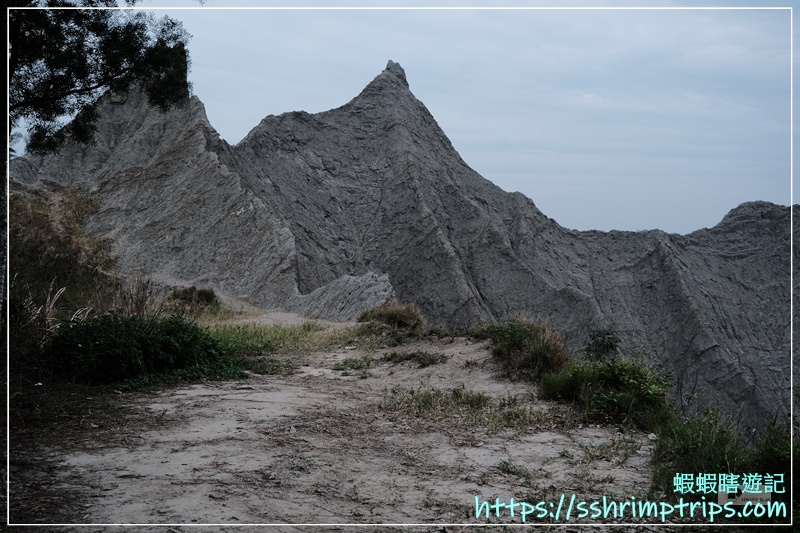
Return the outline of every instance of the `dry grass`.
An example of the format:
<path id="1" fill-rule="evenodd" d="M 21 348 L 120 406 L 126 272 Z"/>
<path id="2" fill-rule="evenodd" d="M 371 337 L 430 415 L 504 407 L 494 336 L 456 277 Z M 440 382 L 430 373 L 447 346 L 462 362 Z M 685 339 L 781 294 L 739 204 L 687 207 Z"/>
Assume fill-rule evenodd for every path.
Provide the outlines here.
<path id="1" fill-rule="evenodd" d="M 16 290 L 25 295 L 28 290 L 37 304 L 43 303 L 43 293 L 51 284 L 57 287 L 66 287 L 61 296 L 60 304 L 72 311 L 87 306 L 93 296 L 117 282 L 116 278 L 110 274 L 114 268 L 109 241 L 86 235 L 83 227 L 90 215 L 97 210 L 97 202 L 85 191 L 78 188 L 70 188 L 48 194 L 36 193 L 13 193 L 10 198 L 9 241 L 11 278 L 16 280 Z"/>
<path id="2" fill-rule="evenodd" d="M 377 322 L 385 324 L 394 328 L 413 331 L 421 334 L 424 329 L 424 320 L 421 312 L 414 304 L 401 302 L 393 299 L 362 314 L 359 318 L 358 322 Z"/>
<path id="3" fill-rule="evenodd" d="M 477 392 L 461 387 L 447 390 L 425 387 L 414 389 L 395 387 L 387 392 L 379 407 L 383 411 L 398 416 L 429 420 L 436 423 L 449 422 L 458 427 L 471 428 L 479 426 L 491 433 L 509 429 L 521 432 L 533 430 L 533 428 L 571 425 L 558 409 L 543 410 L 534 408 L 528 400 L 513 396 L 498 399 L 481 392 Z"/>
<path id="4" fill-rule="evenodd" d="M 307 355 L 315 352 L 328 351 L 351 346 L 374 350 L 380 340 L 364 324 L 348 326 L 326 324 L 314 321 L 309 321 L 301 324 L 292 325 L 276 324 L 228 324 L 222 323 L 212 324 L 207 327 L 212 335 L 223 342 L 228 348 L 239 355 L 250 356 L 257 356 L 269 354 L 296 355 Z"/>

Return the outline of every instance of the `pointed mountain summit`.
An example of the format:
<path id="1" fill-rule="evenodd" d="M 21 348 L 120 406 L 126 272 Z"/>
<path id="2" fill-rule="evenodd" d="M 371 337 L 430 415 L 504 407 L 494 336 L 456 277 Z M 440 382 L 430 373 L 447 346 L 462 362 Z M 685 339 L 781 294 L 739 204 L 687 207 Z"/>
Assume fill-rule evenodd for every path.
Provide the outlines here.
<path id="1" fill-rule="evenodd" d="M 388 106 L 390 112 L 396 105 L 405 101 L 410 104 L 412 102 L 422 105 L 412 94 L 403 68 L 397 63 L 390 60 L 384 70 L 377 76 L 352 100 L 343 106 L 351 111 L 362 111 L 366 109 L 374 109 L 375 105 Z"/>
<path id="2" fill-rule="evenodd" d="M 124 102 L 108 96 L 101 105 L 97 146 L 68 146 L 59 154 L 43 158 L 20 158 L 11 162 L 11 174 L 15 190 L 76 186 L 87 188 L 101 206 L 85 226 L 90 232 L 113 240 L 120 267 L 127 275 L 141 270 L 163 285 L 213 286 L 217 292 L 267 308 L 282 309 L 322 318 L 353 320 L 362 312 L 394 296 L 418 304 L 430 324 L 455 329 L 520 313 L 541 317 L 567 330 L 573 350 L 582 351 L 592 330 L 615 326 L 625 353 L 642 353 L 674 379 L 677 391 L 698 393 L 695 404 L 740 414 L 753 426 L 789 409 L 789 376 L 789 208 L 764 203 L 747 204 L 731 212 L 718 226 L 683 236 L 659 232 L 581 232 L 566 230 L 540 212 L 531 200 L 518 193 L 507 193 L 476 173 L 464 162 L 425 106 L 412 95 L 403 67 L 392 61 L 356 98 L 338 108 L 320 113 L 293 112 L 264 118 L 238 145 L 230 146 L 212 129 L 197 98 L 182 108 L 161 114 L 133 91 Z"/>
<path id="3" fill-rule="evenodd" d="M 405 70 L 401 67 L 399 63 L 389 60 L 385 69 L 369 84 L 365 88 L 361 94 L 383 90 L 388 87 L 398 84 L 408 89 L 409 85 L 406 77 Z"/>

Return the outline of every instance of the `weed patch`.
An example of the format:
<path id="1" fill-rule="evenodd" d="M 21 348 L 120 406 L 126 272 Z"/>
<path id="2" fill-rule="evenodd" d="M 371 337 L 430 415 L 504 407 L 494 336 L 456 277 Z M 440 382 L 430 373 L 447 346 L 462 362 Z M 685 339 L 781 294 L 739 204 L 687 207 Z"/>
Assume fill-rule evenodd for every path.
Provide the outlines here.
<path id="1" fill-rule="evenodd" d="M 51 286 L 66 287 L 61 299 L 62 304 L 71 312 L 83 307 L 101 290 L 114 286 L 117 281 L 110 273 L 115 266 L 111 254 L 110 242 L 89 236 L 82 229 L 88 219 L 98 208 L 97 202 L 85 190 L 78 188 L 68 188 L 54 193 L 13 193 L 10 198 L 9 238 L 10 278 L 15 280 L 16 290 L 29 291 L 35 304 L 42 305 L 45 295 L 42 289 Z"/>
<path id="2" fill-rule="evenodd" d="M 358 320 L 360 322 L 378 322 L 397 329 L 410 331 L 420 334 L 424 329 L 424 321 L 421 312 L 414 304 L 391 300 L 379 306 L 363 313 Z"/>
<path id="3" fill-rule="evenodd" d="M 327 337 L 318 335 L 326 330 L 325 326 L 317 322 L 310 321 L 297 325 L 227 324 L 213 325 L 209 330 L 210 334 L 221 343 L 230 355 L 236 357 L 256 357 L 276 353 L 295 354 L 308 353 L 326 344 Z"/>
<path id="4" fill-rule="evenodd" d="M 189 378 L 225 379 L 242 377 L 241 372 L 223 351 L 222 346 L 200 327 L 177 316 L 152 318 L 148 319 L 132 315 L 107 314 L 72 323 L 58 329 L 47 349 L 45 355 L 52 363 L 55 370 L 71 381 L 90 384 L 108 383 L 177 371 Z"/>
<path id="5" fill-rule="evenodd" d="M 606 362 L 574 364 L 561 372 L 542 375 L 540 383 L 540 394 L 543 399 L 558 400 L 571 403 L 577 407 L 588 422 L 630 424 L 643 430 L 652 430 L 671 415 L 671 409 L 666 402 L 666 395 L 671 385 L 668 379 L 635 362 L 612 359 Z"/>
<path id="6" fill-rule="evenodd" d="M 534 486 L 534 475 L 526 468 L 520 465 L 518 465 L 508 460 L 503 460 L 495 467 L 502 473 L 521 478 L 526 486 Z"/>
<path id="7" fill-rule="evenodd" d="M 222 306 L 213 288 L 204 288 L 198 289 L 194 286 L 189 287 L 180 287 L 172 289 L 168 297 L 168 303 L 173 310 L 192 317 L 211 316 L 220 316 L 222 313 Z"/>
<path id="8" fill-rule="evenodd" d="M 550 413 L 534 410 L 515 397 L 496 400 L 486 394 L 470 390 L 463 387 L 447 390 L 428 388 L 409 389 L 397 387 L 388 392 L 380 405 L 380 410 L 397 415 L 433 420 L 448 420 L 456 424 L 469 427 L 480 426 L 491 432 L 507 429 L 526 431 L 533 427 L 550 422 Z"/>
<path id="9" fill-rule="evenodd" d="M 744 438 L 732 420 L 721 416 L 713 411 L 708 411 L 687 421 L 682 421 L 676 415 L 657 429 L 658 438 L 654 454 L 656 469 L 653 482 L 654 489 L 663 493 L 673 493 L 673 479 L 676 473 L 704 472 L 741 474 L 746 473 L 771 474 L 782 474 L 789 492 L 791 453 L 791 441 L 789 429 L 772 421 L 749 441 Z"/>
<path id="10" fill-rule="evenodd" d="M 461 416 L 467 415 L 471 418 L 479 418 L 491 403 L 491 397 L 482 393 L 478 393 L 464 388 L 455 388 L 448 391 L 433 388 L 405 389 L 395 387 L 382 405 L 384 410 L 403 413 L 414 417 Z"/>
<path id="11" fill-rule="evenodd" d="M 502 366 L 507 376 L 513 379 L 521 378 L 536 381 L 544 373 L 560 372 L 570 364 L 571 358 L 563 335 L 550 325 L 518 317 L 512 317 L 500 324 L 485 324 L 473 329 L 471 333 L 479 338 L 487 338 L 492 340 L 494 357 Z"/>
<path id="12" fill-rule="evenodd" d="M 604 361 L 613 358 L 617 355 L 620 340 L 613 328 L 609 327 L 607 328 L 593 330 L 590 334 L 590 340 L 586 347 L 585 353 L 590 360 L 597 361 Z"/>
<path id="13" fill-rule="evenodd" d="M 332 370 L 341 371 L 354 371 L 367 370 L 378 365 L 381 361 L 369 355 L 363 355 L 365 356 L 348 358 L 334 365 Z"/>

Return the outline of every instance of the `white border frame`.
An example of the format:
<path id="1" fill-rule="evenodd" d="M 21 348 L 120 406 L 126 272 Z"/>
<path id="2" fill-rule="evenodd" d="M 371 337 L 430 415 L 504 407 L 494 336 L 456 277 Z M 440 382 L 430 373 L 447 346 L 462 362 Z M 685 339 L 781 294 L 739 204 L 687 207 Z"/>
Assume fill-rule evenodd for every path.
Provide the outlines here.
<path id="1" fill-rule="evenodd" d="M 6 6 L 6 28 L 10 28 L 10 13 L 11 9 L 24 10 L 53 9 L 82 10 L 134 10 L 141 11 L 208 10 L 343 11 L 352 10 L 389 11 L 404 10 L 437 11 L 670 11 L 678 10 L 701 11 L 731 10 L 736 11 L 773 10 L 788 11 L 790 19 L 790 193 L 789 197 L 790 219 L 790 432 L 790 439 L 794 442 L 794 420 L 793 355 L 794 339 L 793 302 L 793 255 L 794 251 L 793 230 L 793 63 L 793 6 L 765 6 L 755 7 L 733 6 L 632 6 L 546 7 L 542 6 L 494 7 L 482 6 L 466 7 L 444 6 L 334 6 L 312 7 L 305 6 L 241 7 L 200 6 L 194 7 L 76 7 L 54 8 L 28 7 L 10 7 Z M 126 526 L 159 527 L 274 527 L 284 526 L 305 527 L 520 527 L 621 527 L 626 526 L 671 527 L 762 527 L 766 524 L 730 523 L 698 523 L 682 524 L 660 523 L 619 523 L 599 524 L 570 522 L 517 524 L 513 523 L 403 523 L 399 524 L 333 523 L 305 523 L 301 524 L 279 523 L 250 524 L 232 523 L 187 524 L 183 523 L 136 523 L 118 524 L 98 523 L 76 524 L 48 524 L 10 523 L 11 496 L 10 487 L 10 318 L 8 311 L 10 296 L 9 264 L 10 254 L 10 190 L 10 155 L 6 150 L 6 222 L 5 279 L 6 301 L 5 315 L 7 336 L 6 341 L 6 519 L 7 526 L 48 527 L 95 527 Z M 9 58 L 7 45 L 7 132 L 10 125 L 10 99 L 8 92 L 10 85 Z M 793 509 L 790 503 L 789 510 L 790 523 L 777 525 L 791 527 L 794 523 Z M 793 485 L 790 479 L 790 502 L 794 502 Z M 790 465 L 793 472 L 794 458 L 793 452 Z"/>

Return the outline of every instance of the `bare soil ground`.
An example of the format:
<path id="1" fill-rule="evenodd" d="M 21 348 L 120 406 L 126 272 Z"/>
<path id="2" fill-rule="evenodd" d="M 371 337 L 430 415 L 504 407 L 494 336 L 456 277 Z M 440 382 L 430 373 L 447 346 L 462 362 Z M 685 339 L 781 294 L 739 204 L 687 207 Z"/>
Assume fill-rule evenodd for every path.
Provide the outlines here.
<path id="1" fill-rule="evenodd" d="M 368 351 L 351 346 L 301 357 L 300 371 L 288 376 L 251 376 L 240 381 L 203 383 L 151 391 L 87 393 L 86 388 L 58 391 L 59 402 L 73 402 L 61 412 L 45 399 L 46 385 L 24 400 L 47 409 L 36 423 L 12 418 L 10 507 L 12 523 L 47 524 L 172 524 L 153 531 L 184 531 L 180 524 L 217 524 L 212 530 L 229 530 L 222 524 L 286 524 L 279 531 L 312 531 L 320 528 L 300 524 L 421 524 L 412 530 L 455 531 L 459 528 L 440 524 L 519 524 L 519 517 L 476 518 L 475 498 L 557 502 L 562 494 L 579 499 L 645 497 L 650 485 L 651 443 L 644 434 L 620 432 L 616 427 L 582 427 L 567 408 L 536 400 L 528 383 L 510 382 L 496 373 L 487 343 L 449 337 L 430 338 L 397 347 Z M 424 391 L 441 390 L 451 399 L 455 388 L 490 395 L 493 407 L 490 411 L 417 411 L 409 401 Z M 442 354 L 447 361 L 422 368 L 412 361 L 393 364 L 379 358 L 389 352 Z M 373 362 L 370 368 L 343 370 L 338 364 L 357 358 Z M 511 419 L 518 413 L 528 413 L 522 424 Z M 357 531 L 388 531 L 387 525 Z M 99 525 L 85 531 L 107 530 Z"/>

